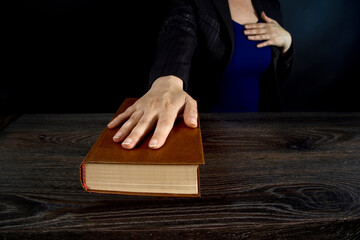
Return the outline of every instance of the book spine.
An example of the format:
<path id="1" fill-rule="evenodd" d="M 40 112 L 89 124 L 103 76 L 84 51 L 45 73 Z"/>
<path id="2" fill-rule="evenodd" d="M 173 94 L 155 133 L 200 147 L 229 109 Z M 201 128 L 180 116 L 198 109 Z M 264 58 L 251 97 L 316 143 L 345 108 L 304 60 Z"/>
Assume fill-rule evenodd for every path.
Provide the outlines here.
<path id="1" fill-rule="evenodd" d="M 81 184 L 86 191 L 88 191 L 88 188 L 85 181 L 85 163 L 81 165 L 80 170 L 80 180 Z"/>

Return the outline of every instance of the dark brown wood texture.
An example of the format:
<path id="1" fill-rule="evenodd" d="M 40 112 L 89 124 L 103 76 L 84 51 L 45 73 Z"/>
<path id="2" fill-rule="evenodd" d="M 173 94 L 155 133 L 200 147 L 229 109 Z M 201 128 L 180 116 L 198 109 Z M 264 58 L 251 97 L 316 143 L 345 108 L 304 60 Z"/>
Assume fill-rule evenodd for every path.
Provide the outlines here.
<path id="1" fill-rule="evenodd" d="M 15 121 L 19 116 L 20 118 L 20 114 L 0 114 L 0 131 L 6 127 L 12 122 Z"/>
<path id="2" fill-rule="evenodd" d="M 79 179 L 79 165 L 113 114 L 33 115 L 23 115 L 0 133 L 0 239 L 230 239 L 360 239 L 360 113 L 300 113 L 208 114 L 202 113 L 200 117 L 206 165 L 200 166 L 201 198 L 179 198 L 111 195 L 86 193 L 82 188 Z"/>

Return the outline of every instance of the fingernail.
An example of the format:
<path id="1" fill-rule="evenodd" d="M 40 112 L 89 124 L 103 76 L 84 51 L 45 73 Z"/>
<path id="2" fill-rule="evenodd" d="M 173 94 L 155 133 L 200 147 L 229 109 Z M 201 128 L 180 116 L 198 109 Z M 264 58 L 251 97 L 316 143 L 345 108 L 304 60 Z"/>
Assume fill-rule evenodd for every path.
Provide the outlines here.
<path id="1" fill-rule="evenodd" d="M 128 138 L 121 144 L 125 145 L 129 145 L 132 141 L 132 139 L 130 138 Z"/>
<path id="2" fill-rule="evenodd" d="M 191 123 L 195 125 L 197 125 L 197 121 L 196 118 L 191 118 Z"/>
<path id="3" fill-rule="evenodd" d="M 115 135 L 113 138 L 120 138 L 122 134 L 122 132 L 120 132 L 116 134 Z"/>
<path id="4" fill-rule="evenodd" d="M 106 126 L 111 126 L 112 124 L 112 122 L 111 122 Z"/>
<path id="5" fill-rule="evenodd" d="M 156 146 L 158 142 L 157 139 L 152 139 L 149 144 L 149 147 L 155 147 Z"/>

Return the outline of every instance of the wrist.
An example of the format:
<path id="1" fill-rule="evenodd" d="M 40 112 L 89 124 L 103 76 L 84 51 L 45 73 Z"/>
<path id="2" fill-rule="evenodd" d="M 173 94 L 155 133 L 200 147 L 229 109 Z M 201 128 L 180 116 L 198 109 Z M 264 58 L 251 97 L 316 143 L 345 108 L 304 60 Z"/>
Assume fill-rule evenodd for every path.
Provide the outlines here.
<path id="1" fill-rule="evenodd" d="M 283 55 L 287 53 L 286 52 L 290 49 L 292 41 L 291 35 L 289 33 L 289 36 L 285 42 L 282 48 L 281 47 L 281 51 Z"/>
<path id="2" fill-rule="evenodd" d="M 168 76 L 163 76 L 156 79 L 153 83 L 152 88 L 160 88 L 175 89 L 179 89 L 183 90 L 183 82 L 180 78 L 173 75 L 166 75 Z"/>

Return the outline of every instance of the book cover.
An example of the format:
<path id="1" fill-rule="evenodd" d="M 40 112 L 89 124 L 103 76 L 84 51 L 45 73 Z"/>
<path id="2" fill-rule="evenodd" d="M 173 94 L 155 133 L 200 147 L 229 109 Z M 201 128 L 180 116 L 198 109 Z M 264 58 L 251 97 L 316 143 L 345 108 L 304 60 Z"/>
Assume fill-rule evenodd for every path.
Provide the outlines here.
<path id="1" fill-rule="evenodd" d="M 92 147 L 80 166 L 80 180 L 83 187 L 87 192 L 116 194 L 139 195 L 168 196 L 195 197 L 200 197 L 200 182 L 199 165 L 205 164 L 204 159 L 199 117 L 197 129 L 186 126 L 182 118 L 177 118 L 172 129 L 163 146 L 158 149 L 150 149 L 148 145 L 154 130 L 150 132 L 132 149 L 124 149 L 120 143 L 115 143 L 112 139 L 119 128 L 113 129 L 105 128 L 98 139 Z M 120 106 L 113 118 L 124 111 L 130 106 L 137 101 L 137 98 L 127 98 Z M 87 184 L 87 178 L 91 172 L 92 176 L 92 186 L 98 186 L 94 189 Z M 162 184 L 164 185 L 156 190 L 157 186 Z M 118 187 L 110 187 L 113 185 Z M 100 175 L 94 178 L 95 175 Z"/>

